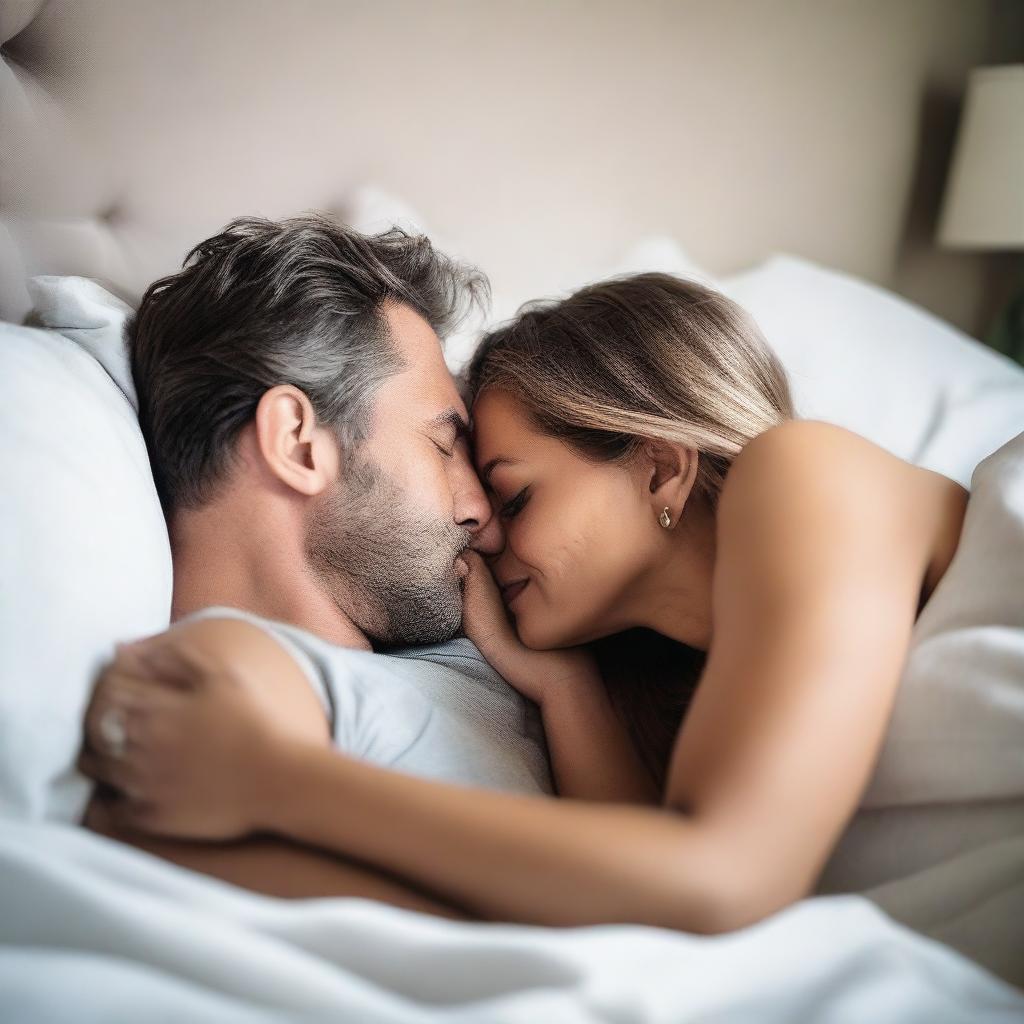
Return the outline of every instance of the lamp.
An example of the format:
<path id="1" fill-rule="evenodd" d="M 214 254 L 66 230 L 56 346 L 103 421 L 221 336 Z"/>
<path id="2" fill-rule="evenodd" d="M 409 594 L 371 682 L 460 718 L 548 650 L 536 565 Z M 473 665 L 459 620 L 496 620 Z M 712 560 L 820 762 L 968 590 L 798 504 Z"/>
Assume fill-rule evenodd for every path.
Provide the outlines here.
<path id="1" fill-rule="evenodd" d="M 940 244 L 950 248 L 1024 250 L 1024 63 L 976 68 L 969 76 L 967 94 L 945 195 L 938 235 Z M 1024 281 L 994 326 L 988 341 L 995 348 L 1024 364 Z"/>

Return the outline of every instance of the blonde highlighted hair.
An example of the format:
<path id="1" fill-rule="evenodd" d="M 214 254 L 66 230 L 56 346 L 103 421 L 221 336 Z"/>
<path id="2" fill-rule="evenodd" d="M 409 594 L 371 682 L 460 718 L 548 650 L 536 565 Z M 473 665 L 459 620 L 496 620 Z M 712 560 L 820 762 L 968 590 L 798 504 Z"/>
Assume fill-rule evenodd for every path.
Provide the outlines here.
<path id="1" fill-rule="evenodd" d="M 646 439 L 661 439 L 696 448 L 699 454 L 695 491 L 714 509 L 732 459 L 757 435 L 795 415 L 785 369 L 749 314 L 724 294 L 701 283 L 660 273 L 645 273 L 607 280 L 584 287 L 565 299 L 534 302 L 521 309 L 515 318 L 485 336 L 459 379 L 468 406 L 486 389 L 503 389 L 518 401 L 537 430 L 564 441 L 586 459 L 615 462 L 632 460 Z M 594 642 L 609 694 L 657 783 L 663 784 L 672 744 L 704 665 L 706 654 L 645 629 L 634 629 Z"/>

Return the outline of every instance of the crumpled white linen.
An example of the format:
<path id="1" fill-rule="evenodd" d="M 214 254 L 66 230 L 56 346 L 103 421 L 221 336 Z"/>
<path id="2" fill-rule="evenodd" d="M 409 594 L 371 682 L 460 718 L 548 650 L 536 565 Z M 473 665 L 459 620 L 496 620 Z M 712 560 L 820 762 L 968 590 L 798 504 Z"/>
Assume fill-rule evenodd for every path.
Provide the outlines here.
<path id="1" fill-rule="evenodd" d="M 1006 1024 L 1024 1019 L 1024 994 L 948 948 L 900 926 L 859 895 L 808 898 L 751 927 L 722 936 L 700 936 L 641 926 L 614 925 L 564 928 L 450 921 L 361 899 L 280 900 L 247 892 L 73 826 L 8 820 L 0 828 L 0 1016 L 11 1021 L 135 1024 L 146 1021 L 237 1022 L 347 1021 L 362 1024 L 424 1024 L 434 1022 L 675 1024 L 688 1021 L 769 1024 L 887 1021 L 956 1024 Z"/>

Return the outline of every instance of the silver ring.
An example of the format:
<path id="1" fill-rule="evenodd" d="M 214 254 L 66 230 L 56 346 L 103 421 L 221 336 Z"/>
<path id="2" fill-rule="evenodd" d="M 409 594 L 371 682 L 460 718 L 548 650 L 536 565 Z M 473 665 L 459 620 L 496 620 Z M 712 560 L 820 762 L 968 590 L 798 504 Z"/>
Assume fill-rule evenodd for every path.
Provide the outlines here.
<path id="1" fill-rule="evenodd" d="M 100 718 L 98 725 L 100 735 L 108 752 L 112 757 L 119 758 L 124 756 L 127 745 L 127 724 L 124 710 L 120 707 L 114 706 L 105 711 Z"/>

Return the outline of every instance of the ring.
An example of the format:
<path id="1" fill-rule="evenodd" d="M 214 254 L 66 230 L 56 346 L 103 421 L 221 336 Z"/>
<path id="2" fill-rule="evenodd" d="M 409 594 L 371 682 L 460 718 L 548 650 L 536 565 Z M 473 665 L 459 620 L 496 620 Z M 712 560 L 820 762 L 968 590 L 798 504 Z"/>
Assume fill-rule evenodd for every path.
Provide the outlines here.
<path id="1" fill-rule="evenodd" d="M 100 718 L 98 725 L 99 732 L 110 755 L 116 758 L 123 758 L 127 744 L 127 728 L 125 714 L 122 708 L 115 706 L 106 710 Z"/>

